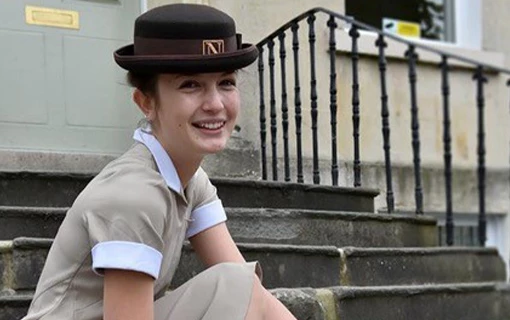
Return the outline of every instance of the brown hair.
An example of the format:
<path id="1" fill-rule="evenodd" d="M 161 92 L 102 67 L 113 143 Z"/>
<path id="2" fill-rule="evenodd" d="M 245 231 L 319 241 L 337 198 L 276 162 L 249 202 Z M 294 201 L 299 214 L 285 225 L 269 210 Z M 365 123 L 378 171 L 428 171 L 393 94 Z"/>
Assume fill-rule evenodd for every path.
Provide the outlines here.
<path id="1" fill-rule="evenodd" d="M 157 99 L 157 86 L 158 74 L 135 73 L 130 70 L 127 74 L 127 80 L 129 84 L 133 87 L 138 89 L 146 95 L 151 96 Z"/>

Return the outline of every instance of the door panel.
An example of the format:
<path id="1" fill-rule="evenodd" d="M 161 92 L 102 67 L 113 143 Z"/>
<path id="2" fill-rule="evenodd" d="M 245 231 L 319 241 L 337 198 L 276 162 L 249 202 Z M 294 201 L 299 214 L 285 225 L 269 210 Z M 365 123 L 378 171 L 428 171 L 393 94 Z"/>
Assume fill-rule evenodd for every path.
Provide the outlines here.
<path id="1" fill-rule="evenodd" d="M 0 1 L 0 49 L 2 53 L 0 62 L 0 149 L 40 150 L 66 152 L 87 152 L 117 154 L 123 152 L 132 142 L 131 135 L 140 115 L 130 98 L 130 88 L 126 85 L 125 72 L 116 65 L 113 59 L 113 50 L 132 41 L 133 22 L 140 12 L 140 2 L 135 0 L 45 0 L 17 1 Z M 25 20 L 25 5 L 75 11 L 79 13 L 79 29 L 73 29 L 27 24 Z"/>
<path id="2" fill-rule="evenodd" d="M 45 38 L 44 33 L 0 30 L 0 43 L 9 44 L 2 52 L 0 63 L 0 70 L 2 70 L 0 77 L 1 99 L 0 118 L 3 122 L 43 124 L 47 122 L 47 109 L 44 86 L 45 78 L 45 60 L 43 54 L 35 55 L 32 52 L 44 52 Z M 30 87 L 30 95 L 26 92 Z"/>
<path id="3" fill-rule="evenodd" d="M 65 37 L 64 42 L 64 78 L 66 98 L 65 102 L 68 125 L 109 127 L 118 128 L 129 128 L 131 123 L 136 123 L 138 114 L 128 112 L 135 110 L 131 103 L 131 89 L 125 84 L 125 71 L 117 67 L 108 77 L 98 77 L 106 69 L 110 68 L 112 57 L 112 52 L 122 44 L 122 42 L 104 39 Z M 88 60 L 95 62 L 87 68 L 82 67 L 88 64 Z M 82 52 L 87 52 L 86 56 Z"/>

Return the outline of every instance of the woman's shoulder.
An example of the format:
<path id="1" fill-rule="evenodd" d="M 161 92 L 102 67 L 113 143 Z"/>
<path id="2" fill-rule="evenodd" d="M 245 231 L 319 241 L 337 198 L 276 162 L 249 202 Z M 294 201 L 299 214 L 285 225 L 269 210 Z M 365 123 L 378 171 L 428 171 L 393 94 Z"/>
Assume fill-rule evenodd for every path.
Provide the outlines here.
<path id="1" fill-rule="evenodd" d="M 189 194 L 193 207 L 197 207 L 203 205 L 203 204 L 217 199 L 217 192 L 216 187 L 212 184 L 208 175 L 201 166 L 197 171 L 190 182 L 189 187 Z"/>
<path id="2" fill-rule="evenodd" d="M 150 152 L 142 144 L 136 144 L 118 158 L 110 163 L 102 170 L 98 174 L 87 186 L 80 194 L 73 205 L 73 207 L 79 206 L 94 207 L 98 205 L 103 206 L 144 206 L 148 205 L 152 202 L 167 201 L 163 198 L 168 193 L 168 189 L 164 180 L 158 171 Z"/>

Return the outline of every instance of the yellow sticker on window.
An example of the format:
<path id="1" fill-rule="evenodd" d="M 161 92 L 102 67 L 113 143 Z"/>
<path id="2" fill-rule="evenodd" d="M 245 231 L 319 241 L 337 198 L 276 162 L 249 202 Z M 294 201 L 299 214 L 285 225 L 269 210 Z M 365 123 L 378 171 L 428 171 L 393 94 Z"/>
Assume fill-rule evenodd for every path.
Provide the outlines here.
<path id="1" fill-rule="evenodd" d="M 49 8 L 30 6 L 25 6 L 25 13 L 26 23 L 30 24 L 55 27 L 73 29 L 79 29 L 79 13 L 76 11 L 64 10 Z"/>
<path id="2" fill-rule="evenodd" d="M 397 27 L 397 34 L 408 37 L 415 37 L 419 38 L 420 36 L 420 25 L 417 23 L 402 22 L 398 22 Z"/>
<path id="3" fill-rule="evenodd" d="M 402 36 L 407 37 L 420 38 L 421 34 L 420 23 L 399 20 L 388 18 L 383 18 L 383 30 L 389 32 Z"/>

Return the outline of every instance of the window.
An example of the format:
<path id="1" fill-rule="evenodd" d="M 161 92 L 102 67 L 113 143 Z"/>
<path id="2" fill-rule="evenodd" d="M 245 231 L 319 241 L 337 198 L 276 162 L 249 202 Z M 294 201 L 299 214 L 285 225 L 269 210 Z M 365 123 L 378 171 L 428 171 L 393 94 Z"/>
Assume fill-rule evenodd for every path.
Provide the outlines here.
<path id="1" fill-rule="evenodd" d="M 346 0 L 346 14 L 354 17 L 358 20 L 380 29 L 387 29 L 389 23 L 385 23 L 385 19 L 389 19 L 415 23 L 420 26 L 421 38 L 435 40 L 454 42 L 453 21 L 448 17 L 452 16 L 452 7 L 444 4 L 453 2 L 450 0 L 354 0 Z"/>
<path id="2" fill-rule="evenodd" d="M 347 16 L 352 16 L 356 19 L 379 29 L 383 29 L 390 32 L 394 30 L 394 23 L 412 23 L 419 29 L 419 39 L 444 42 L 474 49 L 481 49 L 481 0 L 345 0 L 345 12 Z"/>
<path id="3" fill-rule="evenodd" d="M 454 226 L 454 244 L 457 246 L 468 246 L 475 247 L 479 245 L 478 238 L 478 227 L 475 225 L 463 225 L 459 226 Z M 438 226 L 439 238 L 439 246 L 447 246 L 446 237 L 446 228 L 443 224 Z"/>
<path id="4" fill-rule="evenodd" d="M 505 262 L 507 267 L 507 274 L 510 278 L 510 240 L 507 233 L 510 229 L 510 216 L 503 214 L 487 214 L 487 234 L 486 247 L 494 247 L 498 249 L 499 253 Z M 470 214 L 454 213 L 454 246 L 462 246 L 475 247 L 479 246 L 478 239 L 478 214 Z M 436 218 L 438 223 L 438 238 L 440 246 L 446 246 L 446 240 L 445 213 L 432 212 L 427 214 Z"/>

